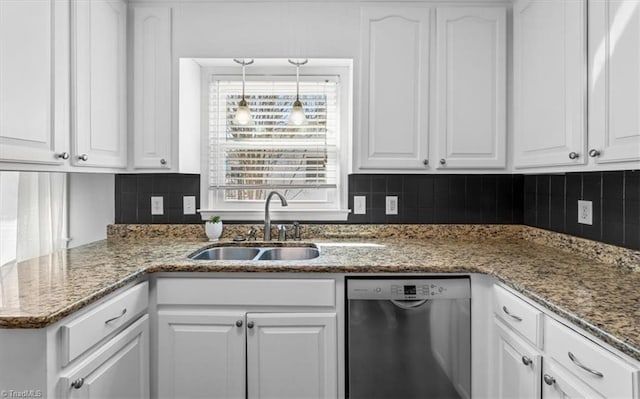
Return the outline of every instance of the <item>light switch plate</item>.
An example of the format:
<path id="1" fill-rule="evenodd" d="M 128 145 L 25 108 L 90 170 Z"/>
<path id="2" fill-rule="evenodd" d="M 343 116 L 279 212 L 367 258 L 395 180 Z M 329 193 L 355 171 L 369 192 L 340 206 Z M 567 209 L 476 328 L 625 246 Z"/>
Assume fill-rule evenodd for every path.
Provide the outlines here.
<path id="1" fill-rule="evenodd" d="M 582 224 L 593 225 L 593 219 L 592 221 L 593 216 L 592 201 L 578 200 L 578 223 Z"/>
<path id="2" fill-rule="evenodd" d="M 163 203 L 163 196 L 152 196 L 151 199 L 151 215 L 162 215 L 164 214 Z"/>
<path id="3" fill-rule="evenodd" d="M 194 196 L 183 196 L 183 214 L 186 215 L 194 215 L 196 212 L 196 197 Z"/>
<path id="4" fill-rule="evenodd" d="M 398 197 L 396 196 L 386 196 L 386 215 L 397 215 L 398 213 Z"/>
<path id="5" fill-rule="evenodd" d="M 366 196 L 354 196 L 354 214 L 366 214 Z"/>

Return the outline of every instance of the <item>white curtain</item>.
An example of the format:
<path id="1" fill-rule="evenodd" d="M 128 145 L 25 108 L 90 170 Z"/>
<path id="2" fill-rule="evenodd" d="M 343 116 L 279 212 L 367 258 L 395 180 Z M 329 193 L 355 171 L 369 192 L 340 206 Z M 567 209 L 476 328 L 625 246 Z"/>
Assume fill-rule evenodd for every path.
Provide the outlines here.
<path id="1" fill-rule="evenodd" d="M 63 173 L 20 172 L 18 179 L 18 199 L 16 236 L 17 240 L 16 247 L 16 260 L 19 261 L 51 253 L 66 247 L 66 195 L 67 175 Z"/>

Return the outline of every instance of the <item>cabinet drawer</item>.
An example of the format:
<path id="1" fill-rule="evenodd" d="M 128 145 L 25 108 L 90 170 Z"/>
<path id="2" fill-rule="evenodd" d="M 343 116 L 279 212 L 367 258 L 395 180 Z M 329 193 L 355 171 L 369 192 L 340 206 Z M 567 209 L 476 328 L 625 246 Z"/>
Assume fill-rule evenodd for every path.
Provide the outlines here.
<path id="1" fill-rule="evenodd" d="M 114 332 L 145 310 L 148 306 L 148 282 L 143 282 L 101 304 L 85 314 L 61 325 L 62 348 L 61 353 L 63 367 L 107 336 Z"/>
<path id="2" fill-rule="evenodd" d="M 638 370 L 596 343 L 558 322 L 547 317 L 545 324 L 545 344 L 547 354 L 571 372 L 581 380 L 606 397 L 615 398 L 633 398 L 633 379 Z M 569 353 L 573 356 L 574 360 L 571 360 Z M 586 370 L 591 368 L 592 372 Z"/>
<path id="3" fill-rule="evenodd" d="M 335 281 L 331 279 L 306 280 L 288 279 L 218 279 L 196 278 L 159 278 L 157 284 L 157 304 L 185 305 L 189 304 L 202 305 L 228 305 L 291 306 L 335 307 Z"/>
<path id="4" fill-rule="evenodd" d="M 541 349 L 543 346 L 542 321 L 543 313 L 500 286 L 494 285 L 494 314 L 520 334 L 531 343 Z"/>

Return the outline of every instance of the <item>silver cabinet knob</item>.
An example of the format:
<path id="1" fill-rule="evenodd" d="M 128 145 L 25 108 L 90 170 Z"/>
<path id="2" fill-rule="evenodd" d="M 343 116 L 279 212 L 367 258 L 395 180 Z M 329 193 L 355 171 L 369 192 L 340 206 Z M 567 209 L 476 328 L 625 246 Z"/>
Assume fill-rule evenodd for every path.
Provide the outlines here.
<path id="1" fill-rule="evenodd" d="M 82 154 L 77 157 L 77 158 L 82 161 L 88 161 L 88 155 L 86 154 Z"/>
<path id="2" fill-rule="evenodd" d="M 446 160 L 443 158 L 442 159 L 441 158 L 439 162 L 441 165 L 445 165 L 446 164 Z"/>
<path id="3" fill-rule="evenodd" d="M 556 383 L 555 378 L 547 374 L 544 374 L 543 379 L 546 384 L 550 386 Z"/>
<path id="4" fill-rule="evenodd" d="M 235 324 L 238 327 L 242 327 L 243 323 L 244 322 L 240 319 L 236 321 Z"/>
<path id="5" fill-rule="evenodd" d="M 69 159 L 70 156 L 68 152 L 61 152 L 63 153 L 56 154 L 56 156 L 57 158 L 66 160 Z"/>
<path id="6" fill-rule="evenodd" d="M 75 380 L 71 383 L 71 387 L 75 389 L 79 389 L 83 386 L 84 382 L 84 378 L 81 377 Z"/>
<path id="7" fill-rule="evenodd" d="M 250 330 L 251 329 L 254 327 L 254 323 L 253 321 L 249 321 L 247 324 L 247 326 Z"/>
<path id="8" fill-rule="evenodd" d="M 424 159 L 423 161 L 423 165 L 426 166 L 428 166 L 429 162 L 429 161 L 428 159 Z"/>
<path id="9" fill-rule="evenodd" d="M 167 163 L 167 162 L 163 157 L 160 161 L 161 165 L 166 165 Z"/>
<path id="10" fill-rule="evenodd" d="M 522 357 L 522 363 L 526 366 L 528 366 L 532 364 L 533 363 L 531 359 L 525 355 L 523 356 Z"/>
<path id="11" fill-rule="evenodd" d="M 591 149 L 588 153 L 589 156 L 593 158 L 598 157 L 602 154 L 601 153 L 600 151 L 595 149 Z"/>
<path id="12" fill-rule="evenodd" d="M 574 160 L 578 158 L 579 158 L 579 154 L 575 152 L 570 152 L 569 154 L 569 158 L 572 160 Z"/>

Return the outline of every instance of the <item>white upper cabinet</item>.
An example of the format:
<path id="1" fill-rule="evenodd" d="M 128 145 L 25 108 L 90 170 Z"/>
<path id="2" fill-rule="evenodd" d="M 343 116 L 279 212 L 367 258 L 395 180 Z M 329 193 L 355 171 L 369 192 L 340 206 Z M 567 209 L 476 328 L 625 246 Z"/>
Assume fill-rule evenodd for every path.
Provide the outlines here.
<path id="1" fill-rule="evenodd" d="M 133 11 L 133 79 L 134 85 L 133 118 L 134 168 L 171 168 L 171 9 L 164 7 L 135 7 Z"/>
<path id="2" fill-rule="evenodd" d="M 505 168 L 506 161 L 506 10 L 502 8 L 488 8 L 452 7 L 437 9 L 436 66 L 437 70 L 435 112 L 436 125 L 435 132 L 438 142 L 438 168 Z"/>
<path id="3" fill-rule="evenodd" d="M 586 158 L 586 0 L 555 1 L 541 0 L 517 0 L 514 5 L 514 141 L 515 148 L 514 163 L 515 168 L 585 164 Z"/>
<path id="4" fill-rule="evenodd" d="M 363 7 L 361 14 L 361 120 L 358 167 L 362 169 L 424 169 L 428 160 L 429 107 L 428 100 L 429 89 L 430 9 L 422 7 L 372 7 Z"/>
<path id="5" fill-rule="evenodd" d="M 589 156 L 593 157 L 596 163 L 603 163 L 633 161 L 640 161 L 640 2 L 631 0 L 591 0 L 589 4 L 589 92 L 590 96 L 589 107 Z"/>
<path id="6" fill-rule="evenodd" d="M 73 146 L 72 163 L 81 166 L 92 166 L 122 168 L 126 167 L 127 160 L 126 145 L 127 138 L 126 117 L 126 2 L 119 0 L 74 0 L 72 4 L 72 111 L 72 140 Z"/>
<path id="7" fill-rule="evenodd" d="M 26 1 L 20 0 L 1 0 L 0 5 L 0 161 L 48 164 L 63 164 L 64 151 L 68 153 L 69 122 L 68 113 L 69 29 L 68 24 L 69 2 L 49 0 Z"/>

